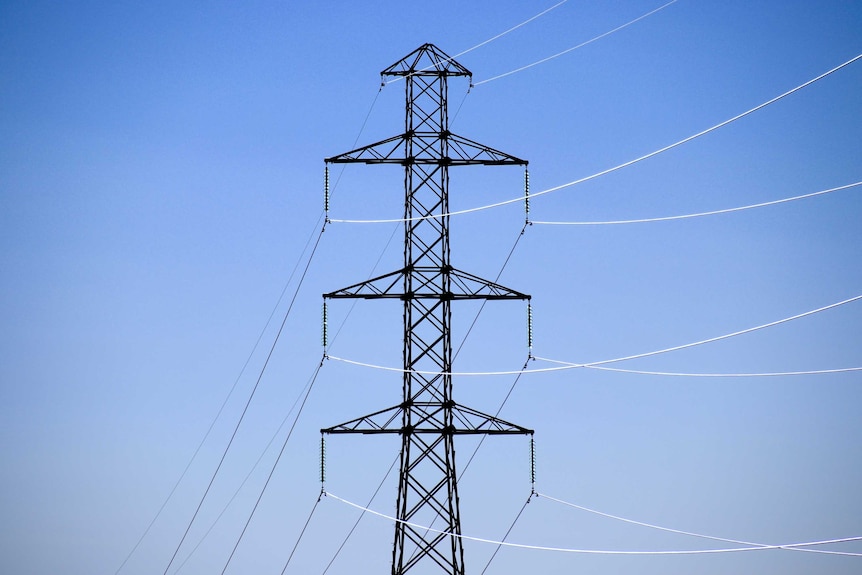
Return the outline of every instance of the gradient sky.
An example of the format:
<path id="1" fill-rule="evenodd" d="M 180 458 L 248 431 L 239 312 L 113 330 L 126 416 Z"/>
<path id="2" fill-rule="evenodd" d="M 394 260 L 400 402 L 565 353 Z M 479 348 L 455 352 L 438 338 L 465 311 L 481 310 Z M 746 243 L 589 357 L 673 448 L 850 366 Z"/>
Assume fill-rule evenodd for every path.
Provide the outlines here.
<path id="1" fill-rule="evenodd" d="M 402 230 L 395 224 L 328 224 L 298 294 L 297 283 L 321 223 L 324 158 L 402 131 L 403 84 L 380 87 L 378 72 L 428 41 L 456 55 L 536 15 L 555 2 L 258 2 L 1 2 L 0 26 L 0 572 L 22 574 L 164 573 L 257 381 L 255 398 L 171 573 L 222 573 L 296 414 L 295 406 L 321 359 L 321 294 L 400 267 Z M 500 416 L 537 431 L 537 492 L 604 512 L 685 531 L 773 545 L 862 535 L 862 372 L 799 376 L 706 379 L 575 370 L 522 376 Z M 642 21 L 539 66 L 486 83 L 480 82 L 578 45 L 659 7 L 661 0 L 569 1 L 534 21 L 458 58 L 478 85 L 452 81 L 449 96 L 453 132 L 529 160 L 533 192 L 589 176 L 662 148 L 752 108 L 862 53 L 862 3 L 851 1 L 679 1 Z M 591 362 L 663 349 L 750 328 L 862 295 L 862 186 L 776 206 L 688 220 L 612 226 L 529 226 L 499 281 L 533 297 L 535 356 L 573 362 Z M 815 192 L 862 181 L 862 60 L 762 110 L 652 159 L 533 200 L 532 219 L 593 221 L 669 216 L 737 207 Z M 226 572 L 280 573 L 320 492 L 318 430 L 399 402 L 400 375 L 331 361 L 324 362 L 274 475 Z M 862 300 L 785 324 L 694 348 L 613 365 L 618 368 L 664 372 L 755 373 L 862 367 Z M 504 548 L 486 573 L 859 574 L 862 558 L 778 550 L 683 556 L 606 556 Z M 539 497 L 526 507 L 508 540 L 529 545 L 612 550 L 671 550 L 734 547 L 598 517 Z M 529 445 L 521 436 L 487 440 L 460 482 L 463 533 L 492 540 L 501 538 L 530 493 Z M 395 367 L 400 363 L 401 310 L 396 302 L 337 302 L 330 306 L 331 356 Z M 525 221 L 518 203 L 451 218 L 454 265 L 486 278 L 496 278 Z M 501 302 L 487 305 L 456 361 L 457 371 L 517 371 L 527 358 L 524 304 Z M 366 505 L 398 451 L 395 437 L 337 436 L 327 443 L 327 491 Z M 398 218 L 404 198 L 400 168 L 357 165 L 333 169 L 332 218 Z M 323 573 L 359 512 L 329 497 L 318 504 L 286 573 Z M 458 211 L 522 195 L 521 168 L 453 168 L 450 204 Z M 393 525 L 385 519 L 365 516 L 328 573 L 388 573 Z M 514 381 L 513 376 L 456 378 L 457 401 L 494 413 Z M 495 549 L 491 544 L 466 542 L 467 572 L 480 573 Z M 479 306 L 466 303 L 455 309 L 454 340 L 461 342 Z M 390 475 L 370 507 L 392 514 L 396 487 Z M 294 293 L 298 295 L 263 376 L 259 376 Z M 140 545 L 135 547 L 191 460 L 191 466 Z M 459 464 L 465 464 L 476 443 L 458 443 Z M 225 407 L 193 461 L 192 457 L 227 396 Z M 821 548 L 862 553 L 860 542 Z"/>

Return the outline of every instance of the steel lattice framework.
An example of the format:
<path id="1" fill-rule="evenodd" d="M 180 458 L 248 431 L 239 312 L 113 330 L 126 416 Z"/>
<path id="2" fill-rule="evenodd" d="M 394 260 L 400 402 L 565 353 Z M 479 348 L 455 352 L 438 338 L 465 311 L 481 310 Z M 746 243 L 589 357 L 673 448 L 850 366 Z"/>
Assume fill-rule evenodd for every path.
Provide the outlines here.
<path id="1" fill-rule="evenodd" d="M 380 73 L 384 77 L 404 78 L 406 97 L 405 131 L 401 135 L 325 159 L 326 163 L 400 164 L 404 166 L 404 268 L 324 295 L 324 299 L 349 298 L 377 299 L 396 298 L 403 301 L 403 401 L 399 404 L 320 431 L 325 434 L 357 433 L 366 434 L 400 434 L 402 440 L 397 500 L 397 518 L 392 563 L 392 575 L 402 575 L 421 565 L 421 572 L 465 573 L 455 461 L 454 436 L 466 434 L 530 434 L 534 431 L 456 403 L 452 393 L 452 371 L 453 349 L 451 339 L 452 302 L 456 300 L 529 300 L 529 296 L 454 268 L 450 263 L 448 173 L 449 166 L 488 165 L 528 165 L 526 161 L 453 134 L 448 129 L 447 89 L 449 77 L 470 77 L 472 73 L 434 46 L 427 43 Z M 438 525 L 440 532 L 416 528 L 412 525 Z"/>

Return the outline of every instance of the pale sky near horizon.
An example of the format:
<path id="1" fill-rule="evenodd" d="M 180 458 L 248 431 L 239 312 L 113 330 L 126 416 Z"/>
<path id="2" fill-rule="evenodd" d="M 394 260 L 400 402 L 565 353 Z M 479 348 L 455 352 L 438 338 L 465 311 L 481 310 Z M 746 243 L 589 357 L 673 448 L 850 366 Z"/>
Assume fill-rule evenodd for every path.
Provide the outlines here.
<path id="1" fill-rule="evenodd" d="M 321 356 L 321 294 L 400 267 L 402 231 L 398 224 L 328 224 L 298 292 L 298 281 L 321 225 L 324 158 L 401 133 L 405 106 L 402 83 L 380 87 L 379 72 L 427 41 L 456 55 L 535 16 L 556 2 L 259 2 L 2 2 L 0 8 L 0 572 L 22 574 L 164 573 L 257 381 L 257 390 L 231 449 L 169 573 L 221 573 L 263 486 Z M 602 512 L 683 531 L 773 545 L 862 536 L 862 370 L 814 375 L 703 378 L 578 369 L 521 376 L 500 416 L 537 432 L 537 492 Z M 850 1 L 807 2 L 680 0 L 646 18 L 548 62 L 485 82 L 599 36 L 664 4 L 646 0 L 570 1 L 459 58 L 475 82 L 451 81 L 449 103 L 453 132 L 530 161 L 531 191 L 538 192 L 613 168 L 719 124 L 862 54 L 862 3 Z M 532 295 L 535 356 L 579 364 L 671 348 L 759 326 L 862 295 L 862 185 L 810 198 L 749 210 L 674 221 L 596 226 L 527 226 L 499 282 Z M 532 200 L 534 221 L 628 220 L 708 212 L 808 194 L 862 181 L 862 61 L 857 61 L 772 105 L 655 157 Z M 226 573 L 280 573 L 320 493 L 318 430 L 400 402 L 400 374 L 331 360 L 323 363 L 274 474 Z M 697 347 L 607 366 L 636 371 L 721 374 L 796 372 L 862 367 L 861 300 L 782 324 Z M 666 556 L 589 554 L 503 547 L 486 573 L 849 574 L 862 571 L 862 557 L 780 550 Z M 599 517 L 539 496 L 524 509 L 507 540 L 529 546 L 615 551 L 665 551 L 739 547 Z M 529 444 L 523 437 L 493 437 L 484 443 L 459 484 L 464 535 L 500 540 L 530 494 Z M 401 311 L 397 302 L 339 302 L 329 306 L 332 357 L 396 368 L 401 362 Z M 521 203 L 451 217 L 453 265 L 493 280 L 525 224 Z M 524 304 L 493 301 L 486 306 L 456 359 L 456 372 L 518 371 L 527 358 Z M 327 439 L 327 491 L 365 506 L 398 453 L 396 437 L 337 436 Z M 388 219 L 401 215 L 403 174 L 398 166 L 333 167 L 332 219 Z M 319 503 L 285 573 L 323 573 L 359 513 L 330 496 Z M 524 193 L 521 168 L 452 168 L 451 209 L 463 210 L 509 200 Z M 393 526 L 385 518 L 366 516 L 332 563 L 328 574 L 389 572 Z M 456 400 L 485 412 L 496 412 L 514 381 L 513 375 L 455 377 Z M 496 547 L 470 540 L 465 543 L 467 573 L 481 573 Z M 460 345 L 479 306 L 455 305 L 454 338 Z M 390 474 L 369 507 L 392 515 L 396 482 Z M 815 548 L 862 554 L 862 541 Z M 191 458 L 236 381 L 236 387 L 195 459 Z M 471 457 L 475 440 L 457 443 L 460 467 Z M 189 469 L 160 514 L 159 510 L 190 461 Z M 296 291 L 296 298 L 277 343 L 276 334 Z M 529 370 L 553 365 L 536 359 Z"/>

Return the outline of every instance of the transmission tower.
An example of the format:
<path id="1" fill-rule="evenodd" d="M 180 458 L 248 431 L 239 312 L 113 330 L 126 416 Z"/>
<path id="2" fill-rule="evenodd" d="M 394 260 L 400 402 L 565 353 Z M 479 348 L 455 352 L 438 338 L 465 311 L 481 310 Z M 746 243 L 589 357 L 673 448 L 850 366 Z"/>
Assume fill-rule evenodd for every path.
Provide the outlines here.
<path id="1" fill-rule="evenodd" d="M 449 77 L 471 77 L 471 73 L 432 44 L 425 44 L 380 73 L 383 78 L 404 78 L 406 101 L 405 130 L 403 134 L 326 159 L 326 163 L 402 164 L 405 176 L 404 231 L 404 264 L 402 269 L 325 294 L 324 298 L 400 299 L 403 303 L 403 400 L 396 405 L 320 431 L 324 434 L 400 434 L 401 444 L 392 575 L 402 575 L 412 570 L 461 575 L 465 574 L 455 460 L 454 435 L 515 434 L 532 435 L 533 431 L 454 402 L 452 390 L 452 347 L 451 336 L 452 302 L 458 300 L 529 300 L 530 296 L 454 268 L 450 263 L 448 171 L 450 166 L 489 165 L 528 165 L 526 161 L 451 133 L 448 128 L 447 89 Z M 439 531 L 414 527 L 434 525 Z"/>

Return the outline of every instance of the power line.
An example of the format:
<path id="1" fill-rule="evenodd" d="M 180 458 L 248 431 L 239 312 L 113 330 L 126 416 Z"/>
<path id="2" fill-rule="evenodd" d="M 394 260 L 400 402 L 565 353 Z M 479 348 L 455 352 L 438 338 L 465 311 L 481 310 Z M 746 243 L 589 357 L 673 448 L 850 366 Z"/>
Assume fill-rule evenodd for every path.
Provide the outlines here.
<path id="1" fill-rule="evenodd" d="M 584 554 L 615 555 L 687 555 L 710 554 L 772 550 L 789 550 L 798 548 L 818 546 L 840 543 L 862 541 L 862 536 L 776 545 L 769 545 L 749 547 L 688 550 L 669 550 L 665 551 L 651 550 L 614 550 L 584 549 L 531 545 L 514 543 L 452 533 L 418 525 L 408 521 L 400 520 L 388 515 L 366 508 L 326 491 L 325 496 L 334 499 L 347 505 L 393 522 L 405 524 L 415 528 L 428 530 L 437 533 L 445 533 L 465 540 L 523 549 Z"/>
<path id="2" fill-rule="evenodd" d="M 256 511 L 282 457 L 309 396 L 312 390 L 318 374 L 323 364 L 322 358 L 313 374 L 311 385 L 309 385 L 295 418 L 282 445 L 278 455 L 273 463 L 266 480 L 252 509 L 222 570 L 220 575 L 224 575 Z"/>
<path id="3" fill-rule="evenodd" d="M 484 575 L 491 563 L 494 559 L 502 546 L 502 542 L 505 542 L 526 508 L 535 494 L 531 492 L 519 511 L 502 539 L 501 544 L 497 546 L 493 553 L 487 562 L 480 575 Z"/>
<path id="4" fill-rule="evenodd" d="M 363 511 L 356 520 L 351 528 L 346 535 L 323 571 L 321 575 L 325 575 L 329 570 L 358 526 L 365 514 Z M 399 461 L 399 456 L 396 456 L 386 473 L 369 499 L 367 506 L 371 505 L 391 473 L 395 466 Z"/>
<path id="5" fill-rule="evenodd" d="M 216 424 L 246 369 L 257 349 L 264 334 L 268 328 L 277 309 L 278 308 L 300 262 L 297 260 L 297 265 L 286 283 L 263 329 L 259 335 L 249 355 L 219 409 L 183 471 L 157 512 L 132 549 L 115 572 L 115 575 L 119 574 L 143 541 L 170 501 L 192 465 Z"/>
<path id="6" fill-rule="evenodd" d="M 303 537 L 320 502 L 322 498 L 322 493 L 317 498 L 308 517 L 290 554 L 280 574 L 284 575 Z"/>
<path id="7" fill-rule="evenodd" d="M 375 94 L 375 95 L 352 145 L 352 149 L 356 147 L 367 125 L 369 119 L 379 98 L 382 88 L 381 86 Z M 343 165 L 332 187 L 332 194 L 329 196 L 333 195 L 339 184 L 347 165 Z M 326 215 L 325 211 L 320 214 L 317 225 L 319 225 L 322 217 L 323 219 Z M 309 239 L 310 240 L 313 236 L 313 232 Z M 326 220 L 327 224 L 329 221 L 327 218 Z"/>
<path id="8" fill-rule="evenodd" d="M 315 226 L 320 226 L 320 230 L 284 318 L 256 383 L 218 466 L 185 532 L 166 569 L 165 574 L 175 559 L 204 501 L 221 466 L 257 388 L 295 302 L 327 224 L 322 211 Z M 171 497 L 207 438 L 233 392 L 259 344 L 286 292 L 314 236 L 312 231 L 269 317 L 240 373 L 188 465 L 157 514 L 115 574 L 120 571 L 143 540 Z M 274 435 L 262 454 L 242 483 L 209 529 L 180 566 L 184 565 L 204 540 L 242 488 L 275 438 Z M 354 145 L 359 139 L 366 126 L 380 94 L 378 89 L 355 139 Z M 337 187 L 344 169 L 342 169 L 332 189 Z M 286 420 L 286 416 L 276 433 L 280 431 Z"/>
<path id="9" fill-rule="evenodd" d="M 560 367 L 498 371 L 474 372 L 451 372 L 450 375 L 457 376 L 495 376 L 546 373 L 579 368 L 585 368 L 634 374 L 646 375 L 688 377 L 719 378 L 773 377 L 786 376 L 819 375 L 862 371 L 862 367 L 855 367 L 800 371 L 735 373 L 696 373 L 647 371 L 605 367 L 593 364 L 578 364 L 534 356 L 531 359 L 561 364 Z M 403 369 L 356 361 L 329 355 L 326 358 L 349 364 L 369 368 L 386 371 L 403 372 Z M 628 358 L 621 358 L 613 360 L 605 360 L 606 362 L 623 361 Z M 417 372 L 430 374 L 432 372 Z"/>
<path id="10" fill-rule="evenodd" d="M 475 372 L 447 372 L 446 375 L 457 376 L 492 376 L 515 375 L 526 373 L 534 373 L 546 371 L 559 371 L 573 368 L 571 366 L 560 367 L 536 370 L 526 370 L 522 369 L 518 370 L 497 371 Z M 403 373 L 407 371 L 402 368 L 386 366 L 352 360 L 330 355 L 326 355 L 327 359 L 362 367 L 370 368 L 385 371 Z M 427 375 L 443 374 L 439 372 L 416 370 L 411 371 L 418 374 Z"/>
<path id="11" fill-rule="evenodd" d="M 472 84 L 473 87 L 488 83 L 550 61 L 589 44 L 623 29 L 660 11 L 677 2 L 679 0 L 671 0 L 671 1 L 636 18 L 624 24 L 590 39 L 577 45 L 550 56 L 510 71 Z"/>
<path id="12" fill-rule="evenodd" d="M 314 256 L 325 228 L 325 222 L 320 231 L 298 283 L 290 303 L 271 347 L 237 423 L 203 494 L 163 574 L 167 574 L 186 538 L 202 507 L 231 447 L 251 403 L 255 395 L 274 352 L 275 348 L 282 333 Z"/>
<path id="13" fill-rule="evenodd" d="M 175 572 L 178 572 L 188 561 L 194 554 L 236 498 L 259 465 L 266 453 L 270 448 L 286 423 L 288 419 L 303 397 L 307 396 L 310 387 L 314 382 L 317 376 L 318 366 L 303 389 L 298 396 L 278 427 L 245 477 L 208 529 L 185 559 L 179 566 Z M 332 339 L 334 341 L 340 332 L 340 327 Z M 293 426 L 297 422 L 295 417 Z M 288 564 L 291 561 L 289 557 Z"/>
<path id="14" fill-rule="evenodd" d="M 276 313 L 296 273 L 313 238 L 313 233 L 309 238 L 294 266 L 269 316 L 266 321 L 240 371 L 204 435 L 183 471 L 159 509 L 135 545 L 115 572 L 118 575 L 146 537 L 175 493 L 211 433 L 216 423 L 221 416 L 225 408 L 258 348 Z"/>
<path id="15" fill-rule="evenodd" d="M 213 521 L 208 529 L 201 537 L 183 561 L 174 572 L 175 574 L 179 572 L 191 558 L 206 539 L 218 523 L 249 480 L 254 472 L 258 467 L 266 454 L 281 432 L 288 420 L 290 416 L 300 403 L 307 392 L 308 388 L 313 384 L 314 378 L 314 373 L 308 381 L 299 394 L 283 419 L 279 426 L 262 451 L 255 462 L 233 494 Z"/>
<path id="16" fill-rule="evenodd" d="M 452 59 L 457 58 L 498 39 L 510 33 L 548 13 L 566 3 L 569 0 L 563 0 L 530 18 L 518 24 L 495 36 L 476 45 L 453 56 Z"/>
<path id="17" fill-rule="evenodd" d="M 862 371 L 862 367 L 855 367 L 819 370 L 775 372 L 735 373 L 698 373 L 664 372 L 624 369 L 593 365 L 584 365 L 584 368 L 633 374 L 678 377 L 722 378 L 776 377 L 785 376 L 818 375 L 853 372 L 858 371 Z"/>
<path id="18" fill-rule="evenodd" d="M 594 367 L 614 363 L 658 355 L 711 343 L 750 333 L 806 317 L 860 300 L 862 295 L 850 298 L 812 310 L 757 326 L 710 338 L 663 349 L 611 359 L 587 363 L 576 363 L 533 356 L 534 359 L 560 365 L 556 367 L 527 370 L 509 371 L 459 372 L 450 372 L 451 376 L 488 376 L 511 375 L 522 373 L 539 373 L 559 371 L 570 369 Z M 354 365 L 387 371 L 404 372 L 403 368 L 388 367 L 331 356 L 325 356 L 330 359 Z M 855 371 L 859 368 L 845 368 L 841 370 L 824 370 L 809 373 L 830 373 L 842 371 Z M 807 372 L 784 372 L 788 375 L 801 375 Z M 416 373 L 430 375 L 438 372 L 416 371 Z M 722 374 L 714 374 L 715 378 Z"/>
<path id="19" fill-rule="evenodd" d="M 522 27 L 568 2 L 568 0 L 563 0 L 524 21 L 500 33 L 465 50 L 447 58 L 442 62 L 446 63 L 450 62 L 461 56 L 473 51 L 494 41 Z M 397 77 L 383 82 L 382 86 L 403 80 L 403 77 Z M 423 68 L 418 71 L 425 71 L 431 68 Z"/>
<path id="20" fill-rule="evenodd" d="M 729 543 L 747 545 L 759 547 L 769 547 L 769 544 L 765 544 L 725 538 L 707 535 L 665 527 L 625 518 L 588 508 L 540 493 L 536 493 L 536 496 L 577 509 L 608 518 L 632 524 L 668 532 Z M 789 547 L 788 550 L 815 553 L 854 556 L 862 557 L 862 553 L 857 553 L 810 549 L 802 547 Z"/>
<path id="21" fill-rule="evenodd" d="M 577 225 L 581 226 L 647 223 L 694 218 L 728 213 L 781 204 L 836 192 L 862 185 L 862 180 L 853 183 L 820 191 L 787 198 L 738 207 L 682 215 L 624 220 L 592 221 L 531 221 L 530 224 L 545 225 Z"/>
<path id="22" fill-rule="evenodd" d="M 774 372 L 728 373 L 703 373 L 663 372 L 612 368 L 590 363 L 580 364 L 533 356 L 532 359 L 547 362 L 561 364 L 560 367 L 498 371 L 472 372 L 451 372 L 450 375 L 457 376 L 498 376 L 543 373 L 561 371 L 578 368 L 585 368 L 643 375 L 688 377 L 721 378 L 770 377 L 832 374 L 862 371 L 862 367 L 855 367 L 815 370 Z M 362 367 L 386 371 L 403 372 L 404 369 L 363 362 L 327 355 L 328 359 Z M 612 360 L 606 360 L 602 363 L 622 361 L 630 358 L 620 358 Z M 676 350 L 664 350 L 654 354 Z M 417 372 L 430 374 L 432 372 Z"/>
<path id="23" fill-rule="evenodd" d="M 694 342 L 650 352 L 632 355 L 624 357 L 594 362 L 587 364 L 567 364 L 573 367 L 577 367 L 596 366 L 652 356 L 680 350 L 715 342 L 775 326 L 835 308 L 862 299 L 862 294 L 848 299 L 806 312 L 764 324 L 723 335 Z M 554 363 L 568 363 L 545 359 Z"/>
<path id="24" fill-rule="evenodd" d="M 771 99 L 733 117 L 692 135 L 644 155 L 615 166 L 593 174 L 531 194 L 531 198 L 538 197 L 580 184 L 614 172 L 638 163 L 680 146 L 719 129 L 762 109 L 815 83 L 840 70 L 862 59 L 862 53 L 843 63 Z M 523 196 L 487 205 L 439 214 L 403 219 L 380 219 L 368 220 L 346 219 L 330 219 L 335 223 L 389 223 L 408 222 L 453 216 L 476 212 L 524 201 Z"/>

